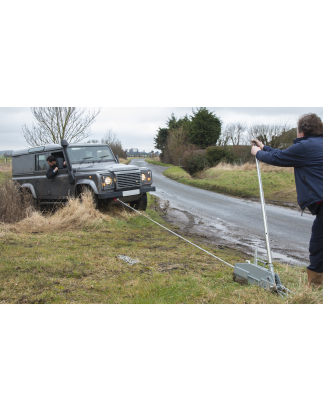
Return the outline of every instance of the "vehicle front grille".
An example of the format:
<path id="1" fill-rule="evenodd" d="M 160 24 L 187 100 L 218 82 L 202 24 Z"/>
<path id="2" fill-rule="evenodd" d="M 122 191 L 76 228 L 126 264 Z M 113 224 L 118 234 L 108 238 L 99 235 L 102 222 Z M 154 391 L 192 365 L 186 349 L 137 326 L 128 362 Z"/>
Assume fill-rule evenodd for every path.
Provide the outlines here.
<path id="1" fill-rule="evenodd" d="M 140 172 L 138 171 L 134 171 L 132 172 L 115 172 L 116 180 L 116 190 L 127 189 L 136 188 L 140 187 L 141 183 L 140 178 Z"/>

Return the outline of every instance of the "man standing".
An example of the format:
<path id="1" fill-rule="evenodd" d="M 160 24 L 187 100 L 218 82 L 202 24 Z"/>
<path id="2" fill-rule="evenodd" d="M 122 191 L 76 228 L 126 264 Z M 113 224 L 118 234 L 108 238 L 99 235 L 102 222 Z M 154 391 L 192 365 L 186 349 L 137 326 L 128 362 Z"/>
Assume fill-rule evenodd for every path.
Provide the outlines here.
<path id="1" fill-rule="evenodd" d="M 323 124 L 320 118 L 315 114 L 308 114 L 301 116 L 298 122 L 297 133 L 297 138 L 293 140 L 293 145 L 285 150 L 274 149 L 268 146 L 263 145 L 259 140 L 251 140 L 258 145 L 252 147 L 251 152 L 260 161 L 273 165 L 283 167 L 294 167 L 294 172 L 298 203 L 303 211 L 307 207 L 311 213 L 316 216 L 312 228 L 312 232 L 309 246 L 310 258 L 310 264 L 307 268 L 308 282 L 309 287 L 312 283 L 318 287 L 323 284 L 323 207 L 322 203 L 323 199 Z"/>
<path id="2" fill-rule="evenodd" d="M 49 166 L 48 171 L 47 169 L 46 176 L 49 180 L 50 179 L 54 178 L 57 174 L 58 170 L 57 163 L 57 159 L 53 155 L 49 155 L 46 160 Z M 63 164 L 65 168 L 66 167 L 66 163 L 65 160 Z"/>

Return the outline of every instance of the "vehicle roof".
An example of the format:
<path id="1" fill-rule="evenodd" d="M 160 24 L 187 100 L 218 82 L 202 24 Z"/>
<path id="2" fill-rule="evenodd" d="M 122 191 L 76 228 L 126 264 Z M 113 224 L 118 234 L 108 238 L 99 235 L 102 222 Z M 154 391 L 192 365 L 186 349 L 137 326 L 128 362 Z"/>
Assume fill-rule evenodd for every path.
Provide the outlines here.
<path id="1" fill-rule="evenodd" d="M 18 150 L 14 150 L 12 154 L 12 157 L 24 155 L 29 154 L 34 154 L 39 153 L 56 150 L 62 150 L 62 146 L 59 144 L 48 144 L 38 147 L 31 147 Z M 91 143 L 80 143 L 78 144 L 70 144 L 66 147 L 70 147 L 91 146 L 108 146 L 108 144 L 104 144 L 96 143 L 95 144 Z M 28 150 L 33 149 L 32 153 Z M 39 150 L 36 149 L 39 148 Z"/>

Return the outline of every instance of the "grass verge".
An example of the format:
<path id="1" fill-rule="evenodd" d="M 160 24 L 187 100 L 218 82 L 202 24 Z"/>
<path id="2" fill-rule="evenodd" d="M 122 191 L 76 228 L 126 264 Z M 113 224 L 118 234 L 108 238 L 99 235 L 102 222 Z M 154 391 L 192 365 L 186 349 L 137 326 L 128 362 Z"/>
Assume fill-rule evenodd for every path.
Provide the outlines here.
<path id="1" fill-rule="evenodd" d="M 149 160 L 151 159 L 145 159 L 146 162 L 154 165 L 158 165 L 168 167 L 173 167 L 173 165 L 171 164 L 166 164 L 159 161 Z"/>
<path id="2" fill-rule="evenodd" d="M 285 299 L 254 286 L 243 286 L 232 281 L 232 268 L 213 258 L 176 237 L 136 213 L 126 211 L 120 205 L 101 210 L 88 219 L 86 224 L 63 224 L 67 216 L 63 211 L 39 217 L 38 228 L 25 229 L 34 225 L 26 219 L 14 225 L 0 225 L 0 303 L 7 303 L 146 303 L 226 303 L 230 304 L 241 303 L 321 303 L 323 299 L 323 292 L 305 288 L 305 268 L 279 264 L 275 265 L 284 285 L 293 290 L 294 294 Z M 237 262 L 242 262 L 248 257 L 234 250 L 228 249 L 217 249 L 212 246 L 203 244 L 202 239 L 197 237 L 187 238 L 224 260 L 233 265 Z M 156 198 L 149 195 L 149 208 L 146 213 L 152 218 L 165 226 Z M 49 229 L 48 222 L 43 222 L 44 231 L 40 230 L 41 221 L 47 218 L 50 222 L 54 218 L 63 222 L 60 226 L 54 225 L 54 229 Z M 120 259 L 118 255 L 125 255 L 140 262 L 131 265 Z M 77 212 L 77 203 L 68 214 Z M 89 202 L 86 207 L 90 214 L 92 206 Z"/>
<path id="3" fill-rule="evenodd" d="M 225 164 L 220 164 L 219 166 L 212 168 L 206 170 L 193 177 L 180 167 L 172 167 L 166 170 L 163 174 L 168 177 L 181 183 L 211 191 L 244 198 L 259 198 L 259 188 L 256 167 L 256 165 L 246 164 L 242 166 L 232 166 Z M 297 199 L 293 169 L 270 166 L 262 163 L 261 166 L 261 171 L 264 194 L 267 201 L 279 204 L 290 203 L 297 204 Z"/>

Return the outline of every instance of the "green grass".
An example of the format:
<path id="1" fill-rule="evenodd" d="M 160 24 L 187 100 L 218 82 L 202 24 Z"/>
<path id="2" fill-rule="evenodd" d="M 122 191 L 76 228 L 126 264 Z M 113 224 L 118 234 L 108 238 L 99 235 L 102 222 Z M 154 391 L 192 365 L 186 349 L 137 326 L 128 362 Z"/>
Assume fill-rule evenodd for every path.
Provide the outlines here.
<path id="1" fill-rule="evenodd" d="M 164 171 L 164 175 L 181 183 L 211 191 L 246 198 L 259 197 L 259 188 L 257 174 L 256 170 L 226 170 L 213 168 L 199 174 L 199 177 L 192 177 L 180 167 L 172 167 Z M 279 170 L 275 171 L 262 171 L 262 182 L 266 201 L 281 202 L 291 202 L 296 203 L 297 199 L 295 185 L 294 176 L 291 172 Z"/>
<path id="2" fill-rule="evenodd" d="M 296 291 L 295 295 L 285 299 L 254 286 L 243 286 L 232 281 L 232 268 L 226 265 L 169 233 L 138 214 L 126 212 L 87 229 L 51 234 L 33 234 L 5 232 L 0 230 L 0 303 L 127 303 L 140 304 L 172 303 L 273 303 L 322 302 L 323 293 L 308 291 L 304 288 L 305 276 L 305 268 L 275 264 L 275 268 L 280 275 L 284 285 Z M 200 238 L 187 238 L 232 265 L 238 262 L 243 262 L 249 257 L 231 248 L 218 249 L 211 245 L 202 245 Z M 165 225 L 159 213 L 159 208 L 154 197 L 149 197 L 149 208 L 146 215 Z M 132 266 L 117 257 L 120 253 L 140 261 Z"/>
<path id="3" fill-rule="evenodd" d="M 144 160 L 149 163 L 154 165 L 158 165 L 168 167 L 173 167 L 173 165 L 171 164 L 166 164 L 161 162 L 148 159 Z"/>

